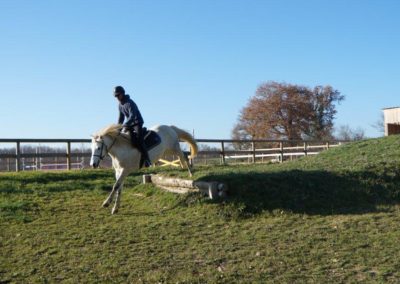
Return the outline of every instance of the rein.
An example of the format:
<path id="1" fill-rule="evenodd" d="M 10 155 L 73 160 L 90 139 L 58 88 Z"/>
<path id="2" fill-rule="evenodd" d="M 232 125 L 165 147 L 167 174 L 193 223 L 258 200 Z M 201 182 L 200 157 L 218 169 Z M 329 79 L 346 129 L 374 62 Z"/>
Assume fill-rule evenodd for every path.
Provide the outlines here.
<path id="1" fill-rule="evenodd" d="M 116 136 L 115 136 L 113 141 L 110 147 L 108 148 L 104 141 L 104 139 L 102 139 L 102 144 L 101 148 L 100 155 L 98 155 L 94 154 L 93 156 L 98 157 L 101 159 L 99 160 L 103 160 L 107 154 L 111 149 L 115 143 L 117 139 L 117 136 L 121 135 L 119 134 Z M 103 149 L 104 147 L 106 148 L 106 152 L 104 156 L 101 155 L 103 153 Z"/>

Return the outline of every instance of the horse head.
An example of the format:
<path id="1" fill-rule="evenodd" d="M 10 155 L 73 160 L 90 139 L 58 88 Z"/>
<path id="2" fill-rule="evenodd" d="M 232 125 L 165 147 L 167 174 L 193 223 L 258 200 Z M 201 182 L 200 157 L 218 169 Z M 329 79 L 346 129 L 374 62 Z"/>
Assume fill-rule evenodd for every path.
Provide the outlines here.
<path id="1" fill-rule="evenodd" d="M 90 162 L 90 166 L 94 168 L 98 168 L 101 161 L 102 160 L 104 159 L 108 152 L 108 149 L 105 141 L 103 137 L 101 136 L 94 136 L 92 137 L 92 141 L 91 150 L 92 150 Z"/>

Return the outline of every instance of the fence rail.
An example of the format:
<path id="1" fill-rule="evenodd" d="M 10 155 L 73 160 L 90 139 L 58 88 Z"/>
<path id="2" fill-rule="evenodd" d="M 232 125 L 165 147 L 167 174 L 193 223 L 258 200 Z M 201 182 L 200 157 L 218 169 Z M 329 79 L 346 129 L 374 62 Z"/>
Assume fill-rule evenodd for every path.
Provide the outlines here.
<path id="1" fill-rule="evenodd" d="M 329 141 L 303 140 L 264 140 L 260 139 L 256 140 L 241 140 L 219 139 L 196 139 L 196 143 L 206 143 L 219 144 L 219 147 L 215 147 L 208 150 L 203 150 L 199 151 L 199 157 L 217 157 L 221 164 L 226 164 L 228 160 L 250 159 L 254 164 L 258 158 L 267 158 L 282 162 L 287 157 L 293 158 L 299 156 L 315 155 L 324 150 L 338 146 L 346 141 L 333 140 Z M 71 145 L 79 143 L 91 143 L 91 139 L 0 139 L 0 150 L 3 143 L 14 144 L 15 153 L 0 153 L 0 159 L 15 159 L 15 171 L 23 170 L 21 161 L 26 158 L 36 159 L 47 158 L 62 158 L 66 159 L 66 169 L 71 170 L 76 163 L 71 162 L 73 158 L 79 158 L 90 157 L 90 152 L 75 152 L 71 151 Z M 22 153 L 21 148 L 21 144 L 28 144 L 31 143 L 40 143 L 65 144 L 65 152 L 49 153 Z M 239 150 L 231 149 L 234 144 L 246 145 L 247 149 Z M 272 144 L 271 148 L 256 148 L 257 143 L 258 145 Z M 37 165 L 31 167 L 38 169 Z"/>

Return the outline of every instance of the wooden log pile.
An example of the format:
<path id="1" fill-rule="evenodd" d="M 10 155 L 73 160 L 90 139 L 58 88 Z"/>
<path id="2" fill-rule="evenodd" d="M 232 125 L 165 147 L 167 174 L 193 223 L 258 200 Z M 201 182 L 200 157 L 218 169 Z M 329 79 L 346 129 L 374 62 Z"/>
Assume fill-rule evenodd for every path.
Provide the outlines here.
<path id="1" fill-rule="evenodd" d="M 226 184 L 214 181 L 195 181 L 169 177 L 165 177 L 160 175 L 143 175 L 143 183 L 152 183 L 161 188 L 171 192 L 182 194 L 192 192 L 201 192 L 208 196 L 210 199 L 225 198 L 227 194 L 228 188 Z"/>

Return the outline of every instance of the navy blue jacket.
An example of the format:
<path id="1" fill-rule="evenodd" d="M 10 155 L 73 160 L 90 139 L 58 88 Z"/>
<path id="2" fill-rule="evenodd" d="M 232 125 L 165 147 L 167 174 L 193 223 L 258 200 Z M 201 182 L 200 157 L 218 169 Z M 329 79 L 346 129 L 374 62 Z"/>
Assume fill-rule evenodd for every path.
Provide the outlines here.
<path id="1" fill-rule="evenodd" d="M 134 101 L 130 99 L 129 95 L 125 95 L 123 99 L 119 104 L 119 113 L 118 124 L 122 124 L 126 117 L 126 120 L 123 126 L 128 126 L 126 127 L 140 125 L 142 126 L 144 122 L 141 114 L 137 106 Z"/>

